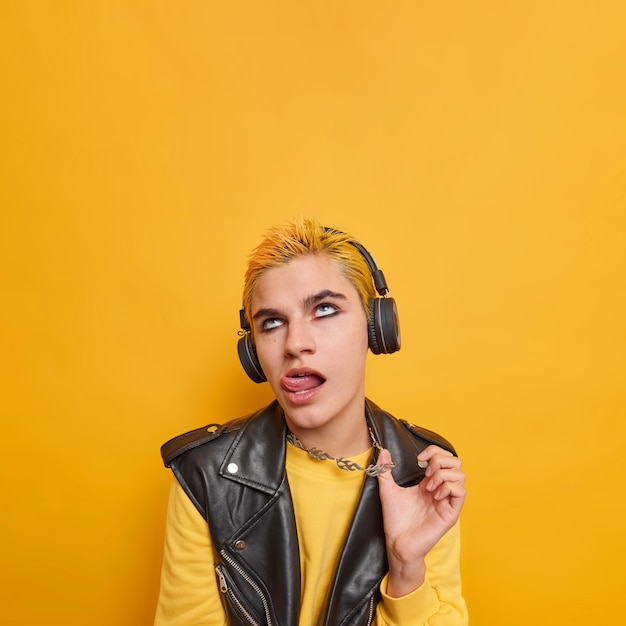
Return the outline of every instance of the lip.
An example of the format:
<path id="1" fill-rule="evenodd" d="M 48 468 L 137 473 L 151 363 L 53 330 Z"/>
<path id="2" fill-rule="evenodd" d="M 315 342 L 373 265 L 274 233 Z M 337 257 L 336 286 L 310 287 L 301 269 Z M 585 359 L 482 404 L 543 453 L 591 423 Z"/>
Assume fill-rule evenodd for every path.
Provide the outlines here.
<path id="1" fill-rule="evenodd" d="M 280 385 L 285 393 L 287 398 L 292 404 L 297 405 L 305 404 L 318 394 L 326 382 L 326 378 L 319 372 L 310 368 L 302 367 L 304 368 L 293 368 L 280 378 Z M 306 387 L 309 383 L 308 377 L 317 377 L 322 382 L 312 387 Z"/>

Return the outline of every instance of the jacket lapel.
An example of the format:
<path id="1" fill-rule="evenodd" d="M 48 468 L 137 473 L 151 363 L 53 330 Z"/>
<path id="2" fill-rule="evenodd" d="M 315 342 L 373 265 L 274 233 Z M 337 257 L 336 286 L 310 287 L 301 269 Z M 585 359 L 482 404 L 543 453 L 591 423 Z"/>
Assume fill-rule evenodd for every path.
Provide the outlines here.
<path id="1" fill-rule="evenodd" d="M 227 451 L 219 469 L 220 476 L 271 495 L 277 492 L 284 478 L 285 467 L 286 426 L 280 405 L 275 401 L 259 414 L 245 423 Z"/>

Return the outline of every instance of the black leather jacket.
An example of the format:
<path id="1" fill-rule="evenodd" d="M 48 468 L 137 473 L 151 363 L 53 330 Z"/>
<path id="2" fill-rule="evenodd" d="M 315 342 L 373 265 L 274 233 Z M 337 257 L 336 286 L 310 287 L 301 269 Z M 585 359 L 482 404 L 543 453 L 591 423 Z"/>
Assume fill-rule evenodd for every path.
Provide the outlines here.
<path id="1" fill-rule="evenodd" d="M 182 435 L 164 444 L 162 454 L 166 466 L 171 467 L 182 487 L 208 523 L 216 553 L 216 571 L 231 625 L 241 626 L 255 624 L 282 626 L 297 626 L 301 591 L 299 551 L 293 505 L 285 469 L 286 425 L 281 407 L 275 402 L 254 414 L 221 425 L 213 424 Z M 379 595 L 379 585 L 388 569 L 377 480 L 367 477 L 326 601 L 324 626 L 364 626 L 372 623 Z M 375 437 L 382 446 L 389 449 L 396 466 L 392 472 L 399 485 L 408 486 L 418 483 L 425 475 L 416 463 L 416 455 L 432 442 L 455 453 L 450 443 L 434 433 L 398 420 L 366 399 L 365 415 Z"/>

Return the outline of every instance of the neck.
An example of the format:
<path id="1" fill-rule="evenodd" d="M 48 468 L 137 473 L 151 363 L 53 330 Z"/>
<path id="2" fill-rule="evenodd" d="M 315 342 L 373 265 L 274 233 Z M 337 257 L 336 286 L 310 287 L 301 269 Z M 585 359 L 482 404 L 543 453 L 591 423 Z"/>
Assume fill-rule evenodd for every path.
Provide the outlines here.
<path id="1" fill-rule="evenodd" d="M 359 455 L 372 447 L 372 439 L 364 415 L 361 415 L 359 421 L 349 428 L 344 424 L 331 423 L 319 428 L 312 429 L 302 428 L 292 424 L 287 417 L 287 427 L 306 448 L 316 448 L 322 450 L 335 457 L 349 457 Z"/>

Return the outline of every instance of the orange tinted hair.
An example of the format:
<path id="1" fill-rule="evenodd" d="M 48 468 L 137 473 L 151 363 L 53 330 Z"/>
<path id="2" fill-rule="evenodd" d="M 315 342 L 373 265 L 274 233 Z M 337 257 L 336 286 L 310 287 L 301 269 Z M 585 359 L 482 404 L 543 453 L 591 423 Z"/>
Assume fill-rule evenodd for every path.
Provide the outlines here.
<path id="1" fill-rule="evenodd" d="M 353 285 L 359 294 L 365 313 L 369 317 L 369 302 L 376 294 L 370 269 L 361 254 L 351 242 L 356 241 L 351 236 L 343 232 L 322 226 L 315 218 L 302 218 L 268 230 L 261 242 L 250 255 L 244 279 L 243 306 L 247 319 L 251 320 L 251 300 L 256 285 L 259 279 L 268 269 L 286 264 L 295 259 L 311 254 L 320 255 L 336 262 L 340 267 L 346 277 Z"/>

